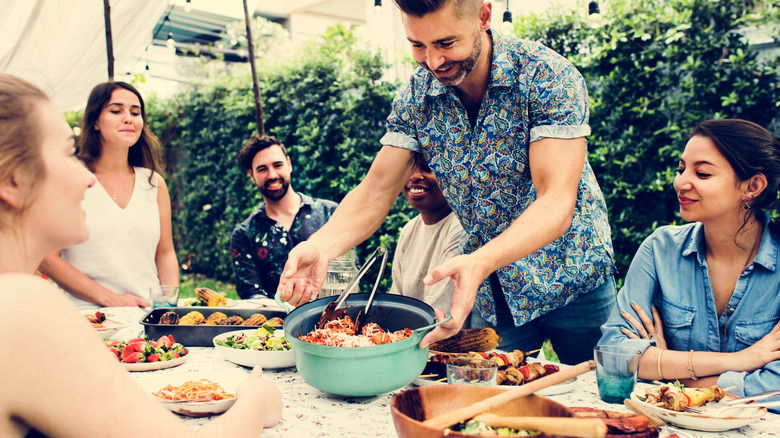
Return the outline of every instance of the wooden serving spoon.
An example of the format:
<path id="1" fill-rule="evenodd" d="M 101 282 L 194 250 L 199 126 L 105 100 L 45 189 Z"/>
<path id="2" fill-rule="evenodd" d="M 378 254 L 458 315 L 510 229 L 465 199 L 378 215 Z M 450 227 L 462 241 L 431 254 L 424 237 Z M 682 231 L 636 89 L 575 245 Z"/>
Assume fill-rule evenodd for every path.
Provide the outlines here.
<path id="1" fill-rule="evenodd" d="M 426 420 L 423 423 L 429 426 L 442 429 L 467 420 L 476 416 L 486 411 L 521 397 L 527 396 L 547 387 L 558 384 L 596 368 L 595 362 L 591 360 L 543 377 L 524 384 L 518 387 L 480 401 Z"/>
<path id="2" fill-rule="evenodd" d="M 485 413 L 474 417 L 474 420 L 484 423 L 492 427 L 506 427 L 516 429 L 524 429 L 538 431 L 550 435 L 572 436 L 592 438 L 601 438 L 605 437 L 608 429 L 605 423 L 597 418 L 578 418 L 556 417 L 504 417 L 489 413 Z"/>

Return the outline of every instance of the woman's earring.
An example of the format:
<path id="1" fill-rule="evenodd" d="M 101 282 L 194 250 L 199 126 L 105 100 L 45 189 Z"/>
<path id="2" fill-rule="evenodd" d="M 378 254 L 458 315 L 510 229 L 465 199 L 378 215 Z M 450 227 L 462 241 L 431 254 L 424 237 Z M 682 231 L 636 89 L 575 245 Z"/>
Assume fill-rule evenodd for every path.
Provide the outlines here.
<path id="1" fill-rule="evenodd" d="M 743 205 L 743 210 L 747 211 L 750 210 L 751 206 L 749 204 L 745 203 L 744 207 Z"/>

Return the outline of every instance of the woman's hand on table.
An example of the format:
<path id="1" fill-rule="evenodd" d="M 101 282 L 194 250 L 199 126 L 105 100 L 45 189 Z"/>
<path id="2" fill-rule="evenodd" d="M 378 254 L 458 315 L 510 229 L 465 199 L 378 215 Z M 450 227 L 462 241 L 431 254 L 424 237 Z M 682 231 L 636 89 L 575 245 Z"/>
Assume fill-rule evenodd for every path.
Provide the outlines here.
<path id="1" fill-rule="evenodd" d="M 651 306 L 652 316 L 652 320 L 647 314 L 642 307 L 637 304 L 633 303 L 631 305 L 640 320 L 639 321 L 627 312 L 621 311 L 621 314 L 626 321 L 633 326 L 639 335 L 628 329 L 620 329 L 626 336 L 632 339 L 642 338 L 647 339 L 654 340 L 658 348 L 666 350 L 667 348 L 663 332 L 663 323 L 659 313 L 655 306 Z"/>
<path id="2" fill-rule="evenodd" d="M 103 296 L 99 303 L 101 307 L 133 307 L 146 308 L 150 307 L 150 302 L 131 294 L 117 294 L 107 290 L 107 294 Z"/>
<path id="3" fill-rule="evenodd" d="M 256 405 L 257 412 L 261 412 L 265 414 L 264 427 L 272 427 L 281 421 L 282 417 L 282 393 L 272 381 L 263 378 L 263 369 L 258 366 L 253 368 L 248 378 L 246 379 L 238 386 L 236 395 L 238 400 L 245 401 L 249 400 Z"/>
<path id="4" fill-rule="evenodd" d="M 763 367 L 767 364 L 774 361 L 780 360 L 780 321 L 773 329 L 758 341 L 746 349 L 733 353 L 735 358 L 734 364 L 739 367 L 734 371 L 741 371 L 750 372 Z"/>

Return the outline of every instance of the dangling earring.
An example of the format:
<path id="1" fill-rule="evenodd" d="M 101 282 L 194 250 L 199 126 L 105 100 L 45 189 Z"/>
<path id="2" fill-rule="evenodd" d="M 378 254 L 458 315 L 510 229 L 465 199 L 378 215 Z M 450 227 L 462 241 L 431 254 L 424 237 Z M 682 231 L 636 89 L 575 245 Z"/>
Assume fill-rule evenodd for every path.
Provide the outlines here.
<path id="1" fill-rule="evenodd" d="M 749 204 L 745 203 L 744 207 L 743 205 L 743 210 L 746 211 L 750 210 L 751 206 Z"/>

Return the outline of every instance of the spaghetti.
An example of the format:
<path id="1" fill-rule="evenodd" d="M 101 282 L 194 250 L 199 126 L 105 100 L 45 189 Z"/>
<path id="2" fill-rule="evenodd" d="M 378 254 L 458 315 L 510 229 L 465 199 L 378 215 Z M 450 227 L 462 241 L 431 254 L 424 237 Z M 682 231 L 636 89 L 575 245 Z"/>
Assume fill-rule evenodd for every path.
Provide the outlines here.
<path id="1" fill-rule="evenodd" d="M 206 379 L 201 379 L 196 381 L 189 381 L 185 382 L 179 386 L 169 385 L 158 391 L 151 393 L 156 397 L 166 400 L 188 400 L 200 398 L 210 398 L 213 400 L 219 400 L 235 398 L 235 394 L 227 393 L 219 384 Z"/>
<path id="2" fill-rule="evenodd" d="M 407 338 L 412 335 L 412 330 L 408 329 L 404 329 L 393 332 L 388 332 L 384 330 L 378 325 L 374 323 L 368 323 L 361 328 L 361 333 L 356 333 L 354 323 L 349 316 L 343 316 L 345 317 L 330 321 L 322 328 L 313 330 L 309 334 L 299 336 L 300 340 L 316 344 L 328 346 L 349 347 L 364 347 L 385 344 L 399 341 Z"/>

